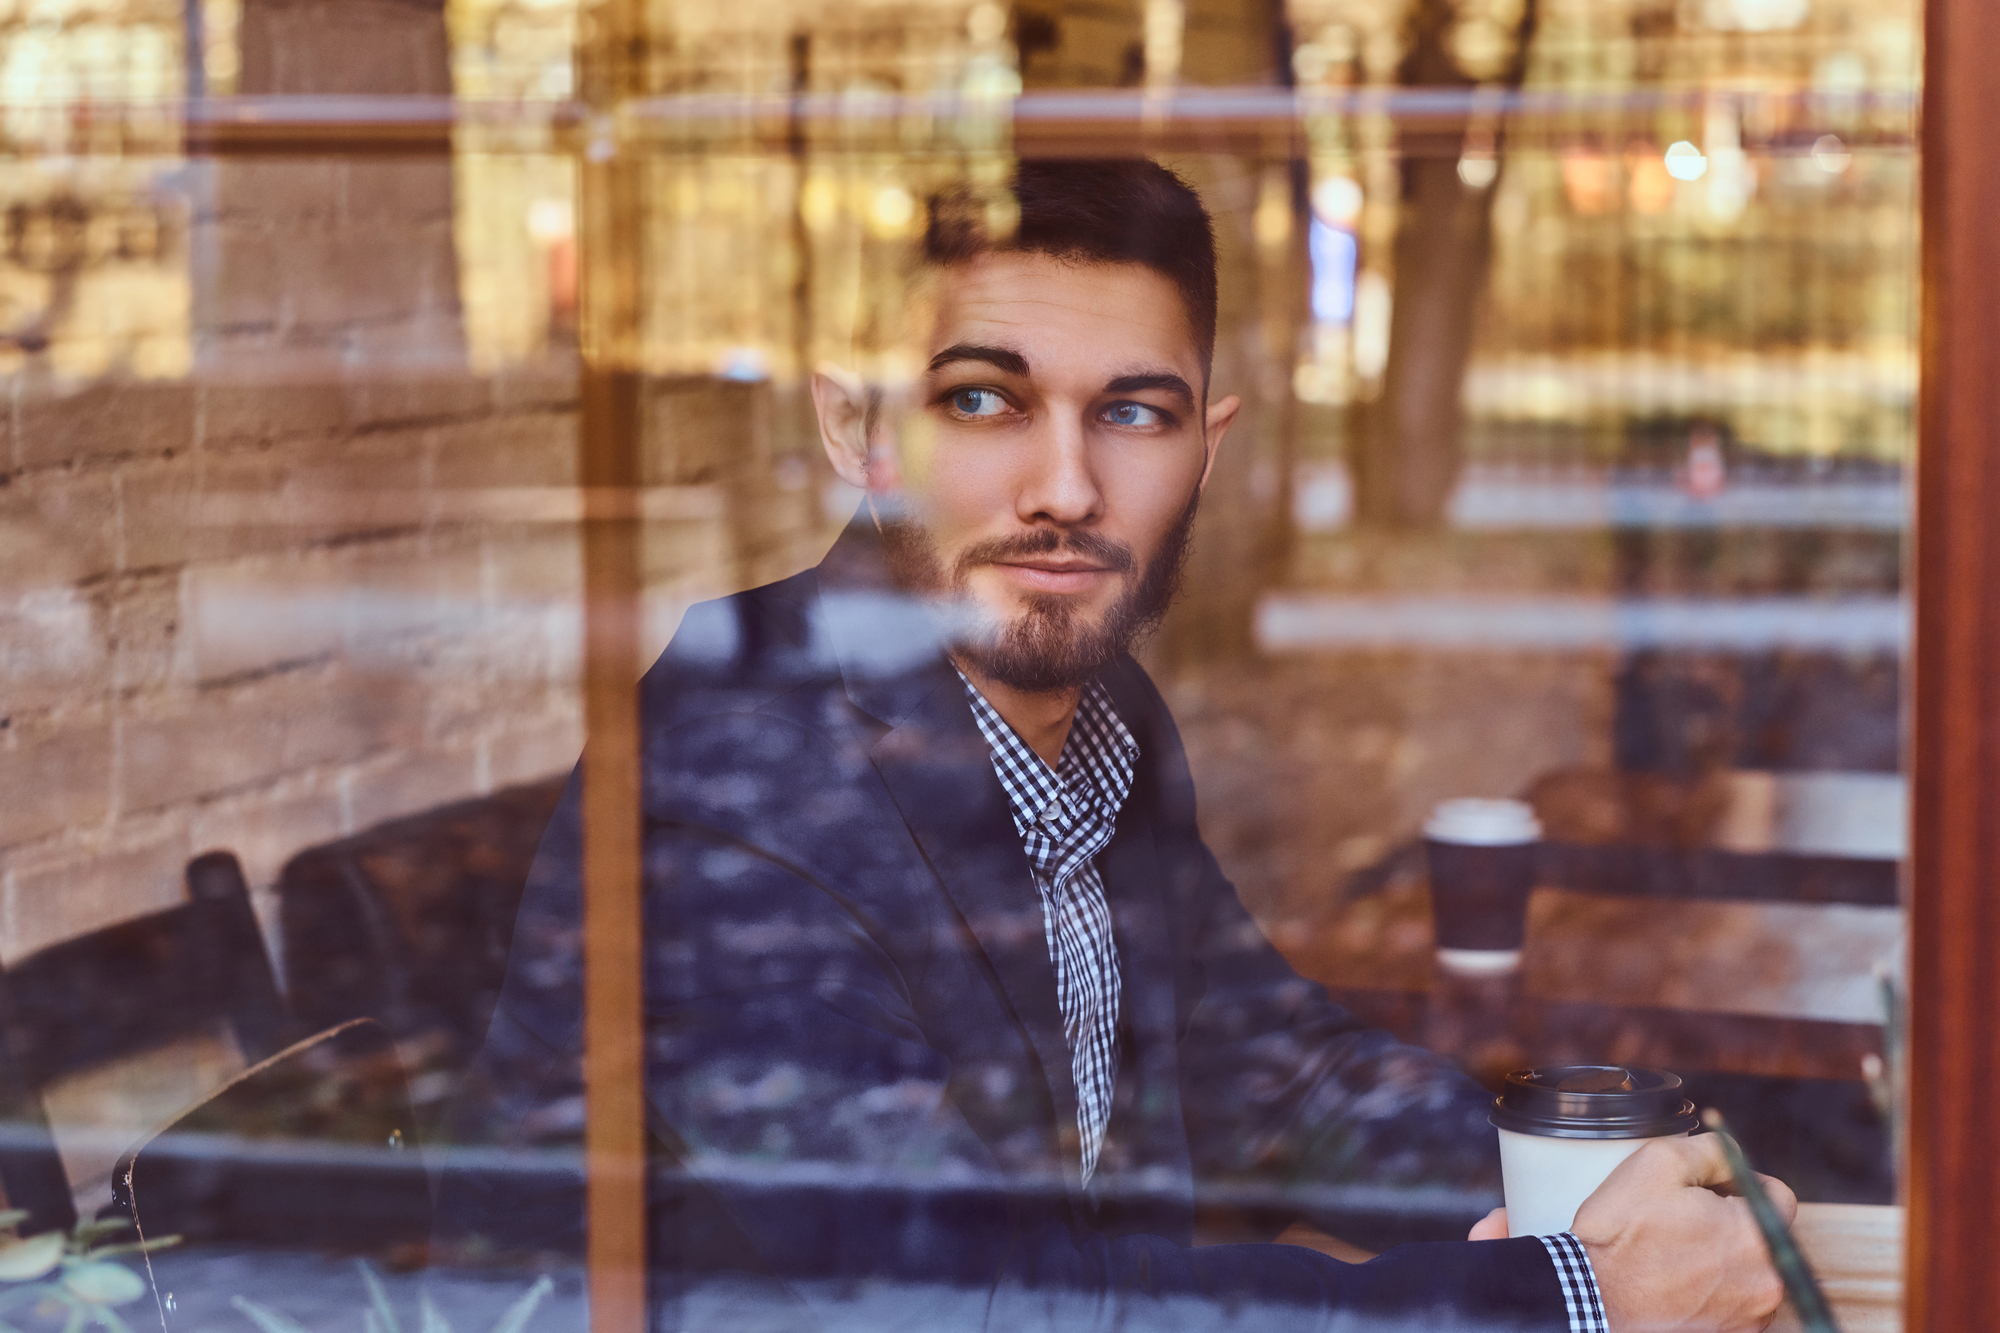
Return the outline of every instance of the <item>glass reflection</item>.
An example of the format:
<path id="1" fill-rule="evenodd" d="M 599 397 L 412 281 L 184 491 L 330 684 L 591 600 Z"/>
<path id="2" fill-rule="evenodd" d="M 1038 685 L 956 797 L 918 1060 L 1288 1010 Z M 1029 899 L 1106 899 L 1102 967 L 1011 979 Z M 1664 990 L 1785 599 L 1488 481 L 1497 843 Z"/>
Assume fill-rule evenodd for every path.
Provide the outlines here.
<path id="1" fill-rule="evenodd" d="M 1428 1299 L 1484 1262 L 1546 1301 L 1556 1256 L 1504 1264 L 1460 1240 L 1501 1187 L 1487 1104 L 1510 1069 L 1599 1062 L 1669 1068 L 1808 1204 L 1798 1232 L 1821 1257 L 1888 1251 L 1896 1220 L 1883 978 L 1898 956 L 1906 484 L 1914 374 L 1913 8 L 1289 2 L 1281 19 L 1192 4 L 702 8 L 463 3 L 397 13 L 214 0 L 177 11 L 43 4 L 1 16 L 0 333 L 9 466 L 0 499 L 1 949 L 12 999 L 1 1176 L 23 1243 L 108 1208 L 177 1247 L 90 1257 L 130 1231 L 0 1256 L 21 1323 L 108 1311 L 212 1327 L 363 1322 L 504 1326 L 513 1307 L 536 1330 L 584 1320 L 575 796 L 564 777 L 582 747 L 577 358 L 638 371 L 647 684 L 649 1063 L 656 1323 L 923 1322 L 1082 1320 L 1075 1297 L 1201 1323 L 1191 1287 L 1296 1317 L 1407 1273 Z M 1014 368 L 991 357 L 1061 326 L 1039 315 L 935 368 L 968 264 L 1037 226 L 1012 186 L 1021 163 L 1148 155 L 1181 173 L 1216 220 L 1213 354 L 1147 342 L 1177 322 L 1085 262 L 1040 301 L 1125 321 Z M 1193 435 L 1233 397 L 1171 611 L 1104 675 L 1103 748 L 1073 753 L 1008 692 L 1052 667 L 994 644 L 991 597 L 1020 582 L 1047 650 L 1086 584 L 1140 591 L 1172 550 Z M 1464 797 L 1518 802 L 1535 850 L 1517 922 L 1462 935 L 1433 816 Z M 1092 465 L 1023 464 L 1049 492 L 989 533 L 965 506 L 1056 402 Z M 1043 852 L 1021 831 L 1050 777 L 1013 792 L 951 660 L 1069 799 Z M 1294 1249 L 1214 1250 L 1282 1237 L 1340 1257 L 1428 1240 L 1352 1277 Z M 147 1309 L 107 1287 L 61 1285 L 96 1262 L 150 1274 Z M 1145 450 L 1175 455 L 1144 496 L 1104 480 Z M 633 302 L 617 340 L 592 302 L 609 284 Z M 937 264 L 944 224 L 985 240 Z M 1041 551 L 1019 531 L 1105 531 Z M 1133 884 L 1195 906 L 1134 909 Z"/>

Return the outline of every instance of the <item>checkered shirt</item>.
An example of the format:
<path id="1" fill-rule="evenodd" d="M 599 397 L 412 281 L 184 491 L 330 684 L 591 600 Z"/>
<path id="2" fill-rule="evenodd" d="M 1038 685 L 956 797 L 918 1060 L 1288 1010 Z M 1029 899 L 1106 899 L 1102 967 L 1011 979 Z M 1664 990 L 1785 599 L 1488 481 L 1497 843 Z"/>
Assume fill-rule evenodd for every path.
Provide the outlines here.
<path id="1" fill-rule="evenodd" d="M 1551 1256 L 1563 1295 L 1569 1322 L 1569 1333 L 1608 1333 L 1608 1325 L 1591 1264 L 1584 1246 L 1572 1233 L 1538 1237 Z"/>
<path id="2" fill-rule="evenodd" d="M 1109 1115 L 1116 1070 L 1116 1034 L 1121 982 L 1105 888 L 1094 859 L 1114 835 L 1116 816 L 1131 788 L 1138 747 L 1099 682 L 1085 689 L 1057 768 L 1051 769 L 961 673 L 968 699 L 1009 804 L 1041 901 L 1046 941 L 1056 975 L 1058 998 L 1077 1088 L 1082 1178 L 1087 1182 L 1094 1173 Z M 1554 1263 L 1572 1333 L 1609 1333 L 1592 1266 L 1583 1245 L 1570 1233 L 1539 1237 Z"/>
<path id="3" fill-rule="evenodd" d="M 1113 837 L 1116 817 L 1131 788 L 1138 747 L 1100 683 L 1092 682 L 1083 692 L 1057 767 L 1051 769 L 967 680 L 966 693 L 1008 801 L 1038 889 L 1077 1094 L 1082 1178 L 1087 1183 L 1094 1174 L 1109 1117 L 1117 1063 L 1116 1034 L 1122 984 L 1106 890 L 1094 859 Z"/>

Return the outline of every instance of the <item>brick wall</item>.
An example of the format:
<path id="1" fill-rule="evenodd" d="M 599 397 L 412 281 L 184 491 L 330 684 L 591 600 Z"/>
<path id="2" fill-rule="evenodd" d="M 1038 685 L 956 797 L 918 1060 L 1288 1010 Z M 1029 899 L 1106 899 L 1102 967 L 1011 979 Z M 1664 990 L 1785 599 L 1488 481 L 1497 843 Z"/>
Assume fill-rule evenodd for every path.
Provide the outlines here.
<path id="1" fill-rule="evenodd" d="M 260 891 L 294 851 L 374 822 L 567 768 L 581 745 L 576 687 L 580 576 L 574 523 L 574 368 L 554 361 L 493 375 L 361 376 L 264 382 L 99 383 L 67 393 L 18 384 L 0 416 L 11 457 L 10 481 L 0 488 L 0 669 L 8 683 L 0 755 L 0 958 L 181 899 L 185 860 L 212 846 L 236 849 Z M 649 639 L 663 643 L 686 602 L 787 572 L 813 560 L 827 530 L 811 469 L 772 446 L 773 397 L 765 387 L 686 380 L 657 386 L 650 436 Z"/>

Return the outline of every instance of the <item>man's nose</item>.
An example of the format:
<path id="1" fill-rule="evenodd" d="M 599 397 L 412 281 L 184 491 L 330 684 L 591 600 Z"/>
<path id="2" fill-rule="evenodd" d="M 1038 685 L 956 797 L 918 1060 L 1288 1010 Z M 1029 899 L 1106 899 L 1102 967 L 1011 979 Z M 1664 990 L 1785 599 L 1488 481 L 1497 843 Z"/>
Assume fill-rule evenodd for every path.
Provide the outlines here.
<path id="1" fill-rule="evenodd" d="M 1027 524 L 1052 523 L 1065 527 L 1087 523 L 1102 515 L 1103 496 L 1094 473 L 1084 432 L 1077 426 L 1051 423 L 1028 453 L 1017 494 L 1017 517 Z"/>

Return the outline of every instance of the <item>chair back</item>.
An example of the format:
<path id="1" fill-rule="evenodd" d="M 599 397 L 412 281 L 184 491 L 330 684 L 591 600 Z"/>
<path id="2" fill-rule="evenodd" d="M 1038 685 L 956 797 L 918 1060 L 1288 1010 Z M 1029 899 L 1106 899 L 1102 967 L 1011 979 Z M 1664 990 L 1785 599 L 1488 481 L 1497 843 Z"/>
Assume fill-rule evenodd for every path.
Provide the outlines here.
<path id="1" fill-rule="evenodd" d="M 523 885 L 565 782 L 557 779 L 519 786 L 386 822 L 337 841 L 302 850 L 287 863 L 277 880 L 278 924 L 290 1000 L 305 1028 L 316 1031 L 357 1016 L 377 1018 L 404 1040 L 443 1041 L 432 1066 L 454 1075 L 478 1053 L 501 986 Z"/>
<path id="2" fill-rule="evenodd" d="M 230 852 L 210 852 L 187 866 L 188 903 L 119 923 L 39 950 L 6 968 L 0 980 L 0 1178 L 11 1206 L 30 1211 L 29 1230 L 69 1226 L 75 1219 L 71 1190 L 43 1106 L 43 1093 L 56 1081 L 226 1026 L 246 1062 L 258 1062 L 283 1046 L 288 1023 L 239 863 Z"/>

